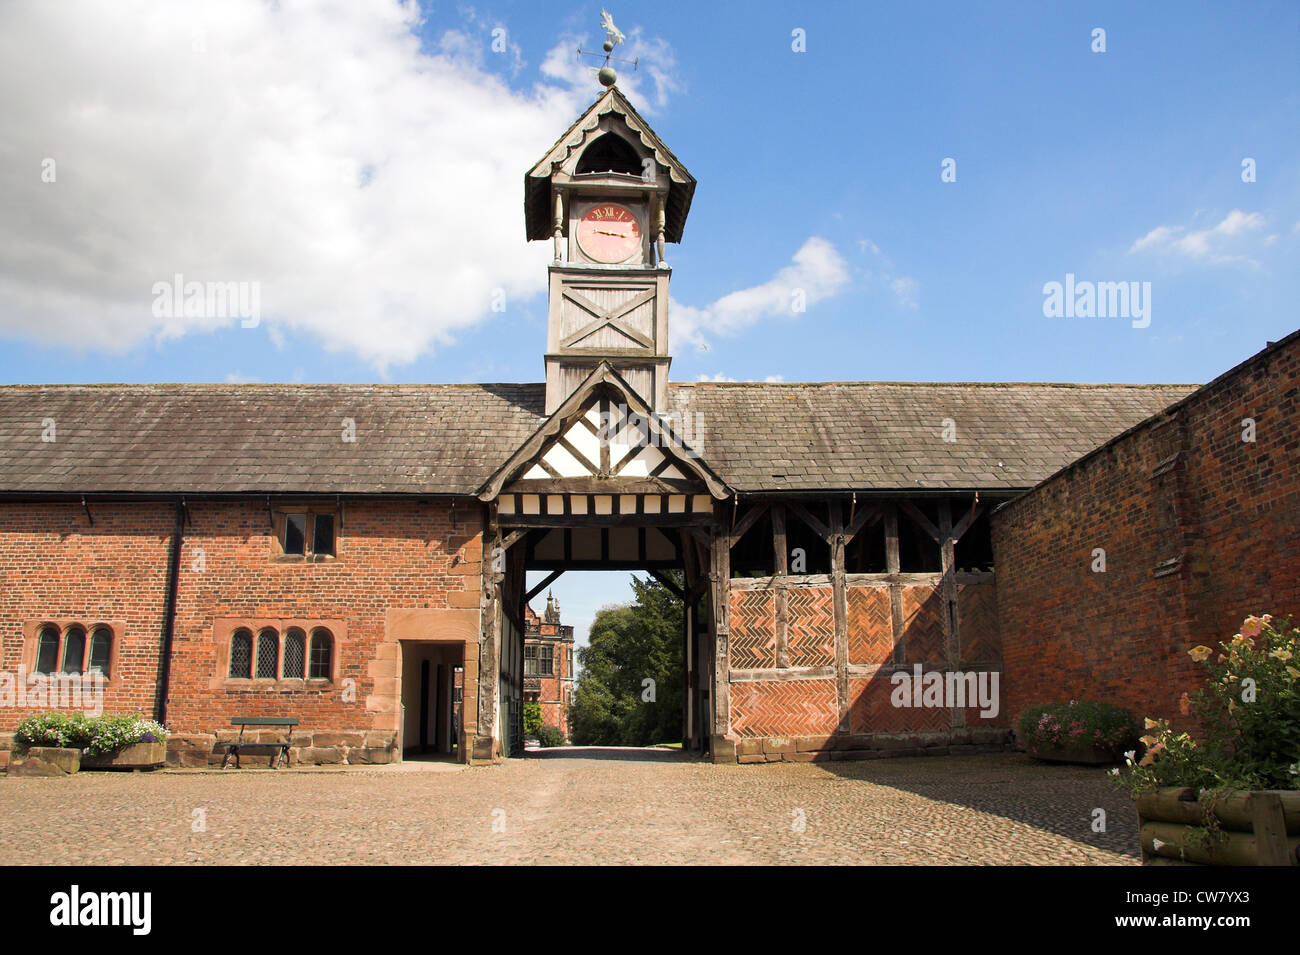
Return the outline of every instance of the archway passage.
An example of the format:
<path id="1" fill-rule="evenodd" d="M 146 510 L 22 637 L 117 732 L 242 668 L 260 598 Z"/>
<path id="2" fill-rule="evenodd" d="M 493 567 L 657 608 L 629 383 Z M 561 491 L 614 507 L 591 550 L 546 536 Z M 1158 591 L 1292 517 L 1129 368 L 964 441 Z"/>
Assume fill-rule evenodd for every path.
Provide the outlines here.
<path id="1" fill-rule="evenodd" d="M 567 571 L 635 571 L 654 584 L 650 589 L 667 595 L 680 606 L 673 685 L 644 687 L 656 704 L 660 692 L 680 703 L 680 719 L 657 723 L 676 726 L 683 752 L 708 753 L 714 725 L 714 646 L 709 609 L 709 553 L 713 521 L 712 502 L 705 497 L 694 511 L 684 495 L 668 495 L 650 506 L 652 513 L 630 507 L 630 500 L 620 502 L 629 513 L 606 513 L 600 495 L 591 495 L 591 509 L 582 522 L 567 514 L 497 513 L 496 551 L 500 574 L 489 612 L 500 649 L 494 713 L 499 722 L 497 733 L 503 755 L 521 755 L 524 749 L 524 706 L 541 690 L 543 659 L 529 654 L 528 606 Z"/>

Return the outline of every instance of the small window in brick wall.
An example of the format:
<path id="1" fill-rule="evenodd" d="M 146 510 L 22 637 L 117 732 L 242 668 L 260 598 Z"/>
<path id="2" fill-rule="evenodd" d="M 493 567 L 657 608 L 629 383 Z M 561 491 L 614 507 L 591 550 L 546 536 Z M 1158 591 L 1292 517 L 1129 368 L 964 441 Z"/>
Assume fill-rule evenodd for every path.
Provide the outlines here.
<path id="1" fill-rule="evenodd" d="M 329 680 L 332 675 L 333 636 L 329 631 L 323 628 L 318 628 L 312 631 L 310 654 L 309 679 Z"/>
<path id="2" fill-rule="evenodd" d="M 540 674 L 549 676 L 553 675 L 553 669 L 554 651 L 552 647 L 543 645 L 540 649 Z"/>
<path id="3" fill-rule="evenodd" d="M 251 679 L 252 649 L 252 634 L 246 630 L 237 630 L 231 637 L 230 661 L 228 673 L 230 679 Z"/>
<path id="4" fill-rule="evenodd" d="M 276 679 L 278 675 L 279 653 L 279 641 L 277 633 L 273 630 L 268 629 L 260 632 L 258 636 L 257 649 L 256 678 L 261 679 Z"/>
<path id="5" fill-rule="evenodd" d="M 228 679 L 287 680 L 332 680 L 334 636 L 327 628 L 319 627 L 311 630 L 310 641 L 302 628 L 290 627 L 282 633 L 274 627 L 265 627 L 257 633 L 256 640 L 248 628 L 237 628 L 231 636 Z"/>
<path id="6" fill-rule="evenodd" d="M 284 645 L 283 675 L 284 679 L 300 679 L 304 678 L 305 652 L 305 636 L 302 630 L 293 627 L 286 633 Z"/>
<path id="7" fill-rule="evenodd" d="M 38 630 L 35 658 L 35 672 L 44 675 L 64 674 L 73 675 L 94 672 L 106 678 L 110 675 L 113 633 L 109 627 L 101 625 L 94 627 L 88 641 L 86 628 L 78 623 L 61 628 L 52 624 L 45 624 Z"/>
<path id="8" fill-rule="evenodd" d="M 332 511 L 286 509 L 277 513 L 276 524 L 280 556 L 284 558 L 298 558 L 306 560 L 334 557 L 337 553 L 336 538 L 336 514 Z"/>
<path id="9" fill-rule="evenodd" d="M 527 644 L 524 649 L 524 671 L 525 675 L 538 675 L 538 646 L 535 644 Z"/>

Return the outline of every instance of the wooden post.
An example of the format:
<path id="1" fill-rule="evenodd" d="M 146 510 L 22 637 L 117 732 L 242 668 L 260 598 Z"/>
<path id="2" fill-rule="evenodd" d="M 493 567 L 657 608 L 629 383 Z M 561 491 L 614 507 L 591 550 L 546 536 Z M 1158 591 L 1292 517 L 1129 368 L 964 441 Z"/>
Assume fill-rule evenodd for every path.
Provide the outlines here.
<path id="1" fill-rule="evenodd" d="M 842 735 L 850 732 L 847 629 L 847 593 L 845 571 L 845 555 L 846 545 L 841 507 L 839 501 L 830 501 L 828 505 L 830 513 L 830 547 L 836 679 L 839 719 L 837 731 Z"/>
<path id="2" fill-rule="evenodd" d="M 727 738 L 729 727 L 729 646 L 730 534 L 720 520 L 712 529 L 710 570 L 713 649 L 712 665 L 713 677 L 711 743 L 711 755 L 714 762 L 735 761 L 735 743 Z"/>
<path id="3" fill-rule="evenodd" d="M 897 664 L 906 663 L 905 631 L 902 592 L 902 585 L 896 579 L 890 582 L 889 589 L 893 638 L 893 662 Z M 896 577 L 901 572 L 898 513 L 896 506 L 891 502 L 884 505 L 886 568 L 888 574 Z"/>
<path id="4" fill-rule="evenodd" d="M 1252 792 L 1249 797 L 1252 827 L 1259 865 L 1270 866 L 1297 866 L 1297 856 L 1291 850 L 1288 843 L 1286 822 L 1281 795 L 1271 792 Z"/>
<path id="5" fill-rule="evenodd" d="M 956 671 L 960 665 L 959 638 L 956 614 L 958 594 L 956 582 L 955 549 L 955 540 L 953 536 L 950 503 L 945 499 L 938 503 L 940 559 L 942 576 L 940 588 L 943 607 L 942 623 L 945 640 L 945 658 L 950 671 Z M 954 728 L 965 727 L 965 709 L 953 706 L 950 711 L 950 725 Z"/>
<path id="6" fill-rule="evenodd" d="M 771 516 L 773 528 L 774 563 L 775 578 L 774 587 L 774 610 L 776 667 L 781 668 L 789 667 L 788 636 L 788 582 L 785 578 L 789 576 L 787 540 L 784 505 L 774 504 L 771 509 Z"/>
<path id="7" fill-rule="evenodd" d="M 477 734 L 472 748 L 471 761 L 476 762 L 490 761 L 493 757 L 493 737 L 496 731 L 500 672 L 500 638 L 502 603 L 502 574 L 496 570 L 496 556 L 500 553 L 501 535 L 493 520 L 483 534 L 481 606 L 481 635 L 477 699 Z"/>

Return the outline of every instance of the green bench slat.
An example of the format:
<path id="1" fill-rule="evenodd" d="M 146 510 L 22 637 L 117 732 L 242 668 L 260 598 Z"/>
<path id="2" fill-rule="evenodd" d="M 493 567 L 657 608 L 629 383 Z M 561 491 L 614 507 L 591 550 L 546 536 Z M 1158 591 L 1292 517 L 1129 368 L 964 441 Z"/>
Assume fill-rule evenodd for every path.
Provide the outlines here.
<path id="1" fill-rule="evenodd" d="M 298 726 L 300 721 L 296 718 L 240 717 L 231 719 L 231 725 L 266 726 Z"/>

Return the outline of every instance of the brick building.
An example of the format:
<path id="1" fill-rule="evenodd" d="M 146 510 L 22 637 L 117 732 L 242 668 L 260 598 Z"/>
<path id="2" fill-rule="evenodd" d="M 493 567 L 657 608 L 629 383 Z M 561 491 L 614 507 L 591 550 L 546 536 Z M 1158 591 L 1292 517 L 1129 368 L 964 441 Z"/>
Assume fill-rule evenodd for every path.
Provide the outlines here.
<path id="1" fill-rule="evenodd" d="M 1009 602 L 993 560 L 1018 561 L 1010 536 L 995 550 L 988 513 L 1193 392 L 1194 385 L 669 382 L 667 244 L 681 241 L 696 181 L 614 86 L 603 92 L 524 177 L 527 238 L 553 241 L 544 383 L 455 385 L 141 385 L 0 387 L 0 669 L 14 675 L 98 668 L 107 677 L 106 710 L 150 712 L 173 728 L 172 761 L 206 762 L 233 715 L 298 716 L 296 762 L 385 761 L 419 750 L 481 763 L 521 751 L 523 702 L 530 691 L 528 603 L 565 570 L 639 570 L 660 578 L 684 600 L 684 746 L 722 760 L 833 757 L 1005 745 L 1008 710 L 961 697 L 898 703 L 895 679 L 1003 673 L 1002 619 L 1011 621 L 1019 654 L 1032 627 Z M 0 707 L 0 731 L 41 707 Z M 1029 599 L 1019 568 L 1010 600 Z M 528 571 L 547 574 L 529 589 Z"/>
<path id="2" fill-rule="evenodd" d="M 1235 633 L 1248 614 L 1300 617 L 1300 332 L 1296 331 L 1057 473 L 1027 494 L 999 508 L 994 517 L 994 541 L 1008 706 L 1012 718 L 1029 705 L 1087 697 L 1123 704 L 1139 716 L 1164 717 L 1179 723 L 1178 697 L 1197 686 L 1204 673 L 1186 653 L 1197 644 L 1215 646 Z"/>
<path id="3" fill-rule="evenodd" d="M 569 733 L 568 714 L 574 691 L 574 647 L 573 626 L 561 624 L 559 606 L 553 595 L 548 594 L 546 606 L 540 617 L 526 604 L 524 614 L 524 675 L 523 698 L 525 703 L 535 702 L 540 704 L 543 723 L 558 729 L 567 740 Z"/>

